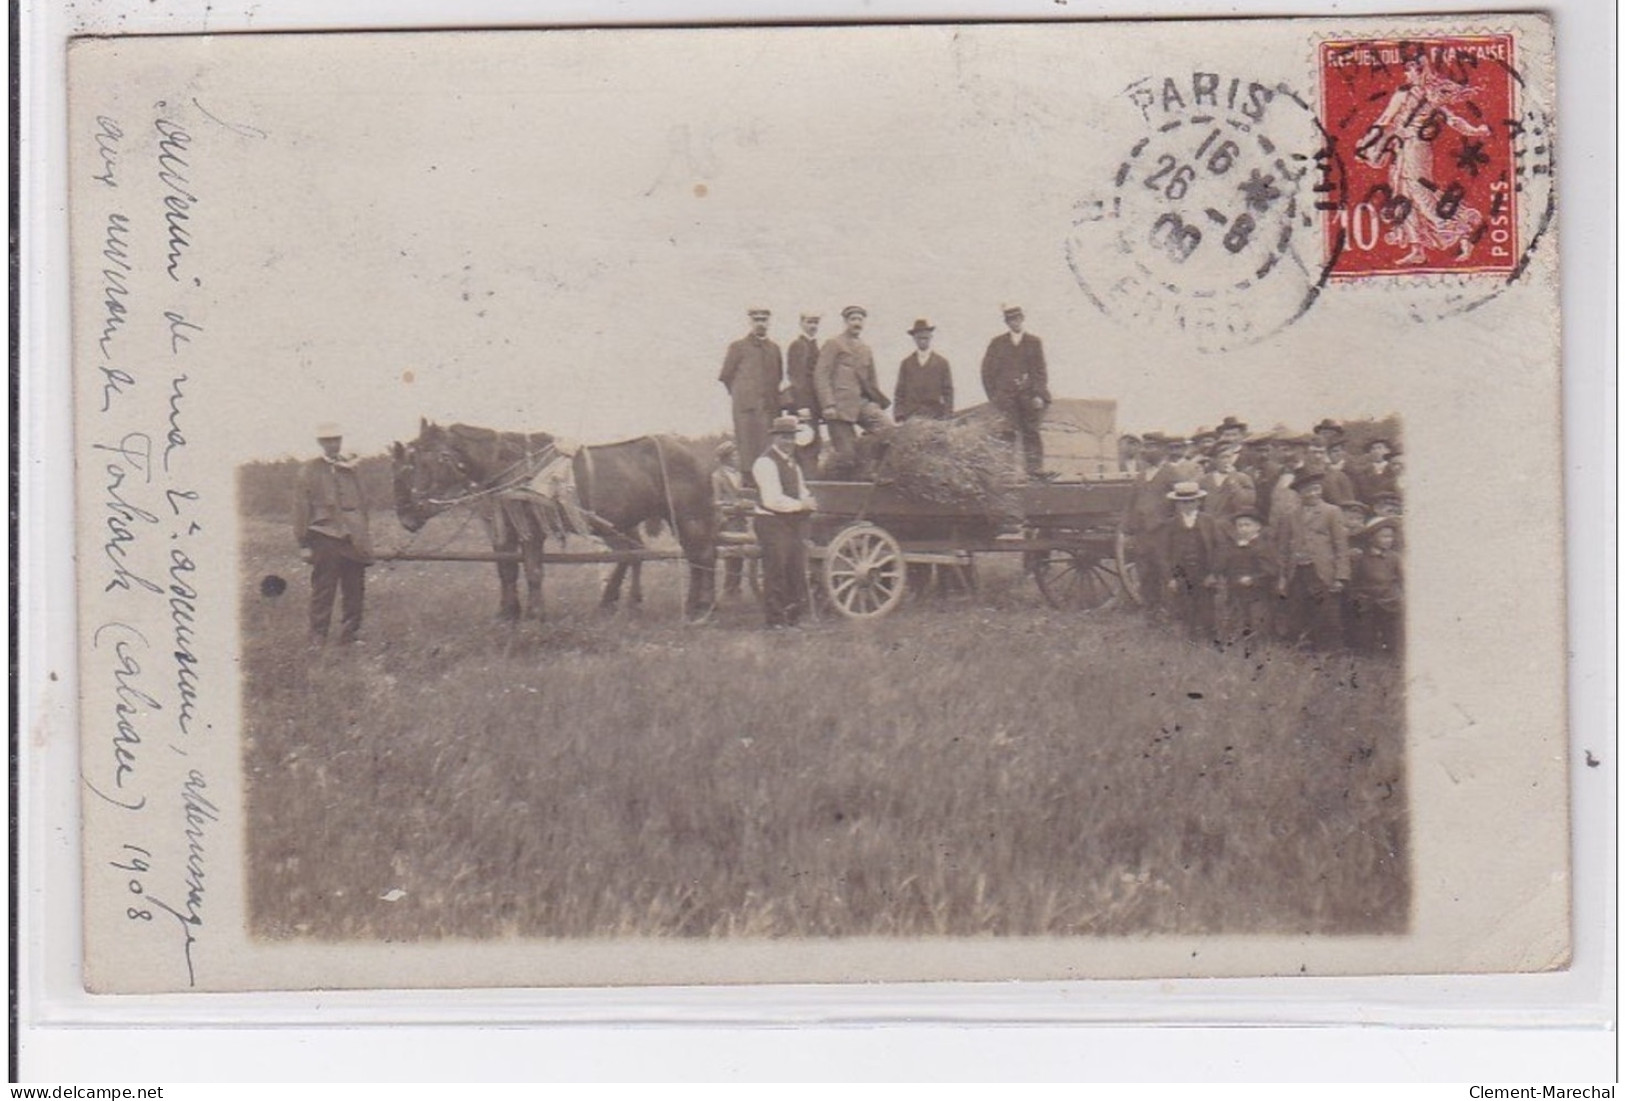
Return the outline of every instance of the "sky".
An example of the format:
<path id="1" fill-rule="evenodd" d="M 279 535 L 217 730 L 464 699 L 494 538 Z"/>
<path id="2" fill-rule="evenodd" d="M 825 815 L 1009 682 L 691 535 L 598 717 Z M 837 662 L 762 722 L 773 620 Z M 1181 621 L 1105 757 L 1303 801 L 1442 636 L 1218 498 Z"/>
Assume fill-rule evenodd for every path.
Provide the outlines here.
<path id="1" fill-rule="evenodd" d="M 420 416 L 603 441 L 663 430 L 697 435 L 728 427 L 728 398 L 716 378 L 727 344 L 747 331 L 746 309 L 773 309 L 772 337 L 787 345 L 804 309 L 824 314 L 822 337 L 838 332 L 841 306 L 864 304 L 883 386 L 890 391 L 915 317 L 931 319 L 963 405 L 982 400 L 978 366 L 988 340 L 1003 330 L 1001 305 L 1019 302 L 1047 350 L 1056 395 L 1117 400 L 1122 430 L 1190 430 L 1233 413 L 1257 425 L 1386 415 L 1399 407 L 1391 373 L 1369 371 L 1370 349 L 1357 339 L 1360 298 L 1334 286 L 1304 318 L 1258 345 L 1204 353 L 1184 334 L 1096 306 L 1067 262 L 1077 203 L 1111 192 L 1113 174 L 1149 124 L 1124 89 L 1151 74 L 1247 63 L 1261 80 L 1302 79 L 1302 58 L 1214 44 L 1211 28 L 1163 25 L 1155 50 L 1125 27 L 937 27 L 219 37 L 193 55 L 187 87 L 170 92 L 195 134 L 193 177 L 200 194 L 195 252 L 211 294 L 206 345 L 219 364 L 217 400 L 234 402 L 228 452 L 239 460 L 308 453 L 315 422 L 339 420 L 350 447 L 367 454 L 415 434 Z M 1085 268 L 1108 244 L 1084 242 Z"/>

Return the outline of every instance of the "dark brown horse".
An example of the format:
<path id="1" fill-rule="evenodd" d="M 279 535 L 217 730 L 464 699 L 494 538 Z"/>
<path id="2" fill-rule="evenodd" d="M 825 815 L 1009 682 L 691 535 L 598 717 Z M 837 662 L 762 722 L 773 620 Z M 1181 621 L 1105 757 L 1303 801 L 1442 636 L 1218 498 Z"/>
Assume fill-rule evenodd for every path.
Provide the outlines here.
<path id="1" fill-rule="evenodd" d="M 402 526 L 415 533 L 435 514 L 458 505 L 476 509 L 489 528 L 494 551 L 518 556 L 498 561 L 502 617 L 519 619 L 518 576 L 523 565 L 528 589 L 527 612 L 534 619 L 542 616 L 542 550 L 546 537 L 559 528 L 558 506 L 527 491 L 527 484 L 545 465 L 560 458 L 557 439 L 546 433 L 515 433 L 458 424 L 443 427 L 423 419 L 417 440 L 393 444 L 395 509 Z M 644 548 L 642 535 L 671 527 L 691 568 L 685 607 L 689 619 L 702 619 L 714 606 L 717 524 L 709 475 L 697 457 L 680 442 L 668 437 L 648 436 L 613 444 L 578 447 L 571 460 L 576 497 L 572 514 L 613 550 L 632 551 Z M 604 589 L 600 604 L 610 608 L 618 602 L 623 582 L 631 569 L 633 603 L 642 600 L 636 561 L 618 561 Z"/>

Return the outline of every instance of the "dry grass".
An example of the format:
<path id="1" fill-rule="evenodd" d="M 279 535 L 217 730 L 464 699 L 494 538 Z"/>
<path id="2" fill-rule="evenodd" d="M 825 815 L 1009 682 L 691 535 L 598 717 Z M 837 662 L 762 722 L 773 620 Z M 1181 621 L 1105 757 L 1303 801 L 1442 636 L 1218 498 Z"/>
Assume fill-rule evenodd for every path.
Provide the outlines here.
<path id="1" fill-rule="evenodd" d="M 916 418 L 899 425 L 885 437 L 886 451 L 874 480 L 897 489 L 904 497 L 921 502 L 946 506 L 959 513 L 970 507 L 998 519 L 1020 519 L 1021 505 L 1018 489 L 1027 480 L 1014 445 L 992 435 L 986 422 L 965 423 Z"/>
<path id="2" fill-rule="evenodd" d="M 803 634 L 762 632 L 754 605 L 725 605 L 713 626 L 683 627 L 679 570 L 662 565 L 647 568 L 648 606 L 607 619 L 596 615 L 596 570 L 577 566 L 549 570 L 549 622 L 499 627 L 491 566 L 399 563 L 370 571 L 365 646 L 310 654 L 302 644 L 307 584 L 279 518 L 246 520 L 243 588 L 252 926 L 263 937 L 420 939 L 447 936 L 772 936 L 1403 932 L 1409 916 L 1403 705 L 1398 670 L 1345 657 L 1321 664 L 1298 653 L 1201 650 L 1128 614 L 1067 615 L 1044 608 L 1014 561 L 989 564 L 976 597 L 912 602 L 880 624 L 820 623 Z M 289 577 L 285 596 L 261 597 L 258 580 L 271 572 Z"/>

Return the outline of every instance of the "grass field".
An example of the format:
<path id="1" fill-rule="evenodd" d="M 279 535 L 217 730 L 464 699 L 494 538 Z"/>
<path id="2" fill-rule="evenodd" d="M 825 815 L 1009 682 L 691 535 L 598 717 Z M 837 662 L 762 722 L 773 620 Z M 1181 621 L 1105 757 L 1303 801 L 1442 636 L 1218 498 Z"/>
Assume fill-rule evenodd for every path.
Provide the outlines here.
<path id="1" fill-rule="evenodd" d="M 1199 648 L 1124 611 L 1080 615 L 1047 609 L 1015 561 L 988 561 L 975 596 L 914 600 L 880 623 L 819 622 L 803 633 L 764 632 L 754 603 L 724 605 L 711 626 L 684 626 L 678 566 L 646 566 L 647 605 L 606 618 L 596 613 L 597 570 L 577 565 L 548 570 L 549 621 L 512 627 L 496 623 L 496 574 L 488 564 L 389 564 L 370 569 L 364 645 L 311 653 L 304 641 L 308 581 L 280 516 L 244 520 L 243 624 L 252 927 L 264 938 L 415 939 L 449 936 L 651 937 L 1403 932 L 1410 913 L 1401 671 L 1377 661 Z M 375 518 L 383 545 L 405 538 L 386 511 Z M 289 579 L 285 595 L 262 597 L 258 582 L 270 573 Z M 445 518 L 425 529 L 424 547 L 454 530 Z"/>

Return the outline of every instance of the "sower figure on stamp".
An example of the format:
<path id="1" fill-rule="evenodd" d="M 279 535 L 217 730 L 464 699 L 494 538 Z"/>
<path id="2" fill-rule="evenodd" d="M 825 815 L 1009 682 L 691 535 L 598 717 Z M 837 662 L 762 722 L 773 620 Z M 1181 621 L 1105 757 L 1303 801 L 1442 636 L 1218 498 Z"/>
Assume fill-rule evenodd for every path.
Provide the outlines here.
<path id="1" fill-rule="evenodd" d="M 872 350 L 860 338 L 868 314 L 861 306 L 848 306 L 841 312 L 846 331 L 824 343 L 815 370 L 815 383 L 820 414 L 828 427 L 830 440 L 835 456 L 833 474 L 851 477 L 857 466 L 857 430 L 860 426 L 867 432 L 883 432 L 892 425 L 884 411 L 892 404 L 879 387 Z"/>
<path id="2" fill-rule="evenodd" d="M 820 406 L 814 376 L 820 349 L 816 338 L 821 319 L 819 314 L 803 313 L 799 316 L 801 332 L 786 350 L 786 385 L 781 398 L 781 411 L 795 414 L 801 419 L 803 435 L 810 435 L 809 443 L 797 445 L 797 459 L 805 476 L 814 477 L 817 473 L 821 444 L 818 431 Z"/>
<path id="3" fill-rule="evenodd" d="M 810 516 L 817 504 L 809 490 L 794 456 L 798 418 L 782 415 L 771 423 L 771 444 L 752 466 L 760 495 L 755 517 L 755 529 L 762 558 L 762 596 L 766 625 L 770 628 L 796 627 L 809 605 L 807 540 Z"/>
<path id="4" fill-rule="evenodd" d="M 951 367 L 946 359 L 930 349 L 935 328 L 925 318 L 916 320 L 908 333 L 914 338 L 917 350 L 903 359 L 900 365 L 895 394 L 895 419 L 900 424 L 912 417 L 945 420 L 953 417 L 954 395 Z"/>
<path id="5" fill-rule="evenodd" d="M 736 442 L 741 455 L 753 460 L 766 448 L 769 426 L 778 407 L 780 389 L 784 374 L 782 354 L 778 346 L 766 336 L 771 315 L 767 309 L 750 309 L 748 313 L 751 329 L 748 335 L 729 345 L 719 379 L 731 396 Z M 747 471 L 745 480 L 749 485 L 750 475 Z"/>
<path id="6" fill-rule="evenodd" d="M 1024 332 L 1024 314 L 1020 306 L 1005 306 L 1003 315 L 1009 331 L 990 341 L 982 365 L 982 380 L 989 400 L 1004 417 L 1006 439 L 1019 440 L 1027 473 L 1034 478 L 1040 476 L 1043 468 L 1043 444 L 1040 431 L 1044 413 L 1051 401 L 1047 380 L 1047 366 L 1041 341 L 1035 335 Z"/>
<path id="7" fill-rule="evenodd" d="M 318 425 L 316 435 L 324 454 L 302 465 L 296 484 L 293 518 L 294 535 L 304 559 L 311 564 L 310 642 L 317 647 L 327 640 L 335 597 L 341 598 L 341 625 L 337 643 L 346 644 L 356 641 L 362 623 L 365 571 L 371 560 L 367 505 L 353 457 L 342 454 L 342 430 L 334 423 Z"/>

